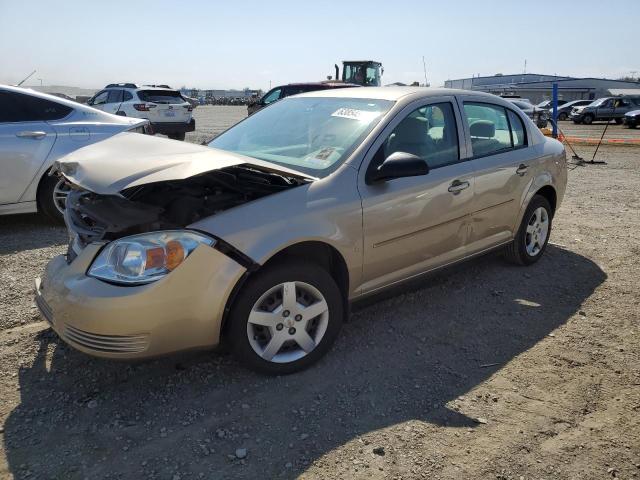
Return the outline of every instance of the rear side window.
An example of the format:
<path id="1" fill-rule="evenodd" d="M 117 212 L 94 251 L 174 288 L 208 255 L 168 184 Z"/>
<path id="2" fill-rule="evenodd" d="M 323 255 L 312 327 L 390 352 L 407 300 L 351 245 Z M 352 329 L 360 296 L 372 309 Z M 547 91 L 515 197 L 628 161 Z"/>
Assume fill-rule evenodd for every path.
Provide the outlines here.
<path id="1" fill-rule="evenodd" d="M 473 154 L 475 158 L 502 152 L 515 148 L 525 147 L 527 143 L 526 130 L 521 118 L 513 111 L 497 105 L 481 103 L 464 102 L 464 111 L 469 125 Z"/>
<path id="2" fill-rule="evenodd" d="M 263 97 L 262 102 L 265 105 L 273 102 L 279 99 L 280 97 L 281 89 L 277 88 L 268 93 Z"/>
<path id="3" fill-rule="evenodd" d="M 0 92 L 0 122 L 17 122 L 40 121 L 48 121 L 62 119 L 71 113 L 72 108 L 49 100 L 11 92 Z"/>
<path id="4" fill-rule="evenodd" d="M 469 126 L 473 153 L 474 157 L 490 155 L 512 148 L 511 133 L 505 107 L 490 104 L 474 103 L 464 102 L 464 110 Z"/>
<path id="5" fill-rule="evenodd" d="M 514 112 L 510 110 L 507 110 L 510 127 L 511 131 L 513 147 L 516 148 L 526 146 L 526 131 L 523 123 L 520 117 Z"/>
<path id="6" fill-rule="evenodd" d="M 124 102 L 132 100 L 133 98 L 132 94 L 130 92 L 125 90 L 124 92 L 123 90 L 123 100 Z"/>
<path id="7" fill-rule="evenodd" d="M 181 95 L 179 91 L 169 90 L 138 90 L 138 96 L 142 101 L 146 102 L 162 104 L 180 104 L 185 102 Z"/>

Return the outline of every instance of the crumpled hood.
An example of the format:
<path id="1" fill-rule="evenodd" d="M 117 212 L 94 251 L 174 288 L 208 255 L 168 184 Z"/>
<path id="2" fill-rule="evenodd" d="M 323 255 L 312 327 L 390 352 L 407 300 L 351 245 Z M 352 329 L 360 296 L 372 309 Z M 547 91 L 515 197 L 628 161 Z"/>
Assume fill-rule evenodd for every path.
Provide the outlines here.
<path id="1" fill-rule="evenodd" d="M 98 194 L 113 195 L 127 188 L 162 181 L 185 179 L 203 173 L 236 165 L 249 164 L 264 170 L 277 172 L 296 177 L 314 179 L 306 174 L 271 163 L 208 147 L 131 132 L 123 132 L 101 142 L 79 149 L 55 162 L 52 171 L 59 171 L 73 184 Z"/>

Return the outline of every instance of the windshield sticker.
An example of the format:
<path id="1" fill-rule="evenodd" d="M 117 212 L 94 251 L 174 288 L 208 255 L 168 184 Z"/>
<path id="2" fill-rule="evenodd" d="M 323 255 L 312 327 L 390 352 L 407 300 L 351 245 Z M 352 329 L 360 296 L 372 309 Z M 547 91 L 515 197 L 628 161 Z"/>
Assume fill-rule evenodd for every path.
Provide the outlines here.
<path id="1" fill-rule="evenodd" d="M 326 168 L 332 165 L 335 160 L 329 158 L 336 152 L 335 147 L 325 147 L 313 154 L 313 156 L 304 159 L 305 164 L 313 168 L 317 168 L 322 169 Z"/>
<path id="2" fill-rule="evenodd" d="M 360 121 L 366 121 L 368 122 L 374 119 L 380 115 L 380 112 L 372 111 L 361 110 L 350 108 L 340 108 L 330 116 L 344 118 Z"/>

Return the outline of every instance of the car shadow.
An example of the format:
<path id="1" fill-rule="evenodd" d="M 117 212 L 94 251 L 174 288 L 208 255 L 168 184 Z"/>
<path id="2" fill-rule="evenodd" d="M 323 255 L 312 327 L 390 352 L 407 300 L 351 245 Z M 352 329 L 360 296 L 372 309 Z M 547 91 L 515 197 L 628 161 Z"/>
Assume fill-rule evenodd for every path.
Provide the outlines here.
<path id="1" fill-rule="evenodd" d="M 53 222 L 41 214 L 20 214 L 18 215 L 12 215 L 0 216 L 0 255 L 58 245 L 62 245 L 68 242 L 68 237 L 64 225 Z"/>
<path id="2" fill-rule="evenodd" d="M 18 478 L 105 478 L 194 478 L 295 478 L 328 452 L 370 432 L 413 420 L 454 427 L 475 428 L 478 421 L 447 407 L 447 403 L 473 389 L 567 321 L 607 276 L 592 260 L 551 244 L 542 260 L 529 268 L 510 266 L 492 254 L 356 304 L 334 348 L 321 362 L 304 372 L 286 377 L 264 377 L 242 369 L 229 355 L 205 352 L 193 353 L 137 363 L 115 362 L 90 358 L 67 347 L 49 330 L 42 331 L 36 339 L 38 351 L 34 361 L 19 369 L 20 402 L 4 424 L 4 444 L 10 471 Z"/>

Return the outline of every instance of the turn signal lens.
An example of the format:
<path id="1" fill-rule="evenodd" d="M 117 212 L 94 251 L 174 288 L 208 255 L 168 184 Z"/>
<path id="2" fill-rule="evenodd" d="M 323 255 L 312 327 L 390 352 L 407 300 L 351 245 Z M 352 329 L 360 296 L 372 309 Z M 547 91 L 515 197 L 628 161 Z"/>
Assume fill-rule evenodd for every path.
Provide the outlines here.
<path id="1" fill-rule="evenodd" d="M 177 268 L 188 256 L 195 249 L 200 245 L 212 246 L 216 240 L 198 233 L 189 231 L 161 231 L 126 237 L 116 240 L 107 245 L 96 258 L 88 271 L 88 275 L 114 283 L 133 284 L 149 283 L 158 280 Z"/>
<path id="2" fill-rule="evenodd" d="M 174 270 L 177 266 L 181 264 L 185 257 L 186 257 L 184 248 L 179 241 L 172 240 L 168 242 L 165 248 L 166 254 L 165 267 L 170 271 Z"/>

